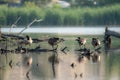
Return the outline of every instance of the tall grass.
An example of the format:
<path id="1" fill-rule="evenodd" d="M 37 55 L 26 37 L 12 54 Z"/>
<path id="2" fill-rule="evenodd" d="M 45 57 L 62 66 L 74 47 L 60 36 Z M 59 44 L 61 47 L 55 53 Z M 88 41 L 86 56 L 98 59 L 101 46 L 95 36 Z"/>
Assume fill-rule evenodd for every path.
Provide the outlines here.
<path id="1" fill-rule="evenodd" d="M 7 8 L 4 4 L 3 6 L 0 6 L 0 25 L 3 24 L 7 24 L 7 18 L 6 20 L 7 14 Z"/>
<path id="2" fill-rule="evenodd" d="M 18 21 L 18 25 L 26 25 L 32 21 L 33 19 L 38 18 L 36 19 L 42 18 L 43 20 L 42 22 L 34 24 L 35 25 L 73 25 L 77 26 L 82 25 L 120 25 L 120 5 L 118 4 L 115 5 L 102 7 L 94 8 L 88 8 L 90 7 L 82 8 L 71 8 L 67 9 L 53 8 L 47 8 L 31 7 L 32 8 L 26 7 L 14 7 L 0 6 L 0 25 L 10 25 L 14 23 L 17 18 L 21 16 L 21 18 L 19 22 Z"/>

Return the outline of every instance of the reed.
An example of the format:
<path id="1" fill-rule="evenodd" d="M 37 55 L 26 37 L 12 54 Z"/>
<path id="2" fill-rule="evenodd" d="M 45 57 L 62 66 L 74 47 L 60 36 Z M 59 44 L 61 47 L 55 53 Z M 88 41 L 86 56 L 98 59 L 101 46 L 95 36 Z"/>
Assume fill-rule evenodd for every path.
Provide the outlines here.
<path id="1" fill-rule="evenodd" d="M 100 7 L 95 8 L 85 7 L 71 8 L 67 9 L 57 8 L 42 8 L 36 7 L 34 6 L 30 8 L 28 7 L 14 7 L 0 6 L 0 25 L 9 25 L 13 24 L 18 17 L 21 16 L 21 18 L 19 22 L 18 21 L 18 25 L 26 25 L 32 21 L 33 19 L 38 18 L 36 19 L 42 18 L 43 20 L 42 22 L 34 24 L 35 25 L 45 25 L 43 26 L 51 25 L 55 26 L 56 25 L 62 26 L 62 25 L 66 26 L 70 26 L 72 25 L 76 26 L 87 25 L 120 25 L 120 5 L 118 4 L 116 4 L 116 5 Z"/>

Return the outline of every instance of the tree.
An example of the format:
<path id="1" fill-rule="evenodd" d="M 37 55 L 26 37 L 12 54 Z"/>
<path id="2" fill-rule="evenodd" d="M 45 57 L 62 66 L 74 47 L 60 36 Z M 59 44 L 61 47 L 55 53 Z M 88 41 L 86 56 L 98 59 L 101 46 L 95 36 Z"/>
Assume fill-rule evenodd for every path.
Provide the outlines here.
<path id="1" fill-rule="evenodd" d="M 95 0 L 101 5 L 109 5 L 117 3 L 120 3 L 120 0 Z"/>
<path id="2" fill-rule="evenodd" d="M 0 0 L 0 2 L 12 3 L 16 2 L 20 2 L 22 0 Z"/>
<path id="3" fill-rule="evenodd" d="M 93 6 L 94 4 L 94 0 L 76 0 L 77 7 L 78 6 Z"/>
<path id="4" fill-rule="evenodd" d="M 23 5 L 25 2 L 32 2 L 36 4 L 37 6 L 41 6 L 45 5 L 51 1 L 52 0 L 22 0 Z"/>
<path id="5" fill-rule="evenodd" d="M 97 6 L 95 5 L 102 6 L 109 5 L 117 3 L 120 3 L 120 0 L 75 0 L 76 6 L 91 6 L 89 7 L 93 6 Z"/>

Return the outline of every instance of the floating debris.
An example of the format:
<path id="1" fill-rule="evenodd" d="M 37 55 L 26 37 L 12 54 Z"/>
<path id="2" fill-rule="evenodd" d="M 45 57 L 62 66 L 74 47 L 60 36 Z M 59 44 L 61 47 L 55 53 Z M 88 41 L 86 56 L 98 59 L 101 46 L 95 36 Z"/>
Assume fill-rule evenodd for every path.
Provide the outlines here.
<path id="1" fill-rule="evenodd" d="M 77 78 L 77 74 L 75 73 L 74 72 L 75 78 L 76 79 Z"/>
<path id="2" fill-rule="evenodd" d="M 83 77 L 83 73 L 81 73 L 80 75 L 81 79 Z"/>
<path id="3" fill-rule="evenodd" d="M 12 67 L 12 60 L 10 60 L 9 65 L 11 69 Z"/>
<path id="4" fill-rule="evenodd" d="M 74 62 L 70 65 L 73 69 L 75 66 L 76 66 Z"/>
<path id="5" fill-rule="evenodd" d="M 29 75 L 30 71 L 29 69 L 28 72 L 26 74 L 27 79 L 30 80 L 30 79 Z"/>

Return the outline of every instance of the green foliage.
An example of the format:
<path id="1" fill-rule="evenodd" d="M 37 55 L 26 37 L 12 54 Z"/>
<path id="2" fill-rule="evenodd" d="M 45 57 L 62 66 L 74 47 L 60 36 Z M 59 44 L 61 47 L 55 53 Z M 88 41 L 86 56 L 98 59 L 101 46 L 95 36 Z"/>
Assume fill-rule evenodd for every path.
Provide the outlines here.
<path id="1" fill-rule="evenodd" d="M 36 7 L 35 3 L 31 2 L 25 2 L 24 5 L 26 7 L 30 7 L 28 8 L 32 7 Z"/>
<path id="2" fill-rule="evenodd" d="M 117 5 L 103 7 L 93 8 L 88 7 L 80 8 L 81 7 L 77 8 L 70 8 L 66 9 L 58 8 L 40 8 L 36 6 L 28 7 L 12 7 L 0 6 L 0 25 L 9 25 L 13 24 L 18 17 L 21 16 L 21 18 L 19 22 L 18 21 L 18 25 L 26 25 L 32 21 L 33 19 L 38 18 L 36 19 L 41 19 L 42 17 L 43 21 L 42 22 L 34 24 L 35 25 L 73 25 L 77 26 L 84 25 L 120 25 L 120 8 L 119 4 L 115 4 Z"/>
<path id="3" fill-rule="evenodd" d="M 58 4 L 53 4 L 53 8 L 58 8 L 58 9 L 62 7 Z"/>
<path id="4" fill-rule="evenodd" d="M 50 9 L 45 11 L 46 13 L 44 20 L 44 24 L 49 25 L 62 25 L 63 24 L 64 12 L 63 11 L 59 9 L 60 10 L 56 9 Z"/>
<path id="5" fill-rule="evenodd" d="M 7 12 L 7 7 L 5 6 L 1 6 L 0 9 L 0 26 L 1 24 L 5 25 L 7 20 L 6 18 Z"/>

